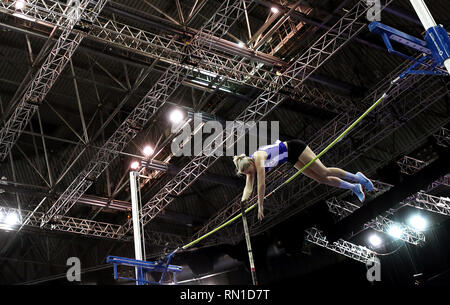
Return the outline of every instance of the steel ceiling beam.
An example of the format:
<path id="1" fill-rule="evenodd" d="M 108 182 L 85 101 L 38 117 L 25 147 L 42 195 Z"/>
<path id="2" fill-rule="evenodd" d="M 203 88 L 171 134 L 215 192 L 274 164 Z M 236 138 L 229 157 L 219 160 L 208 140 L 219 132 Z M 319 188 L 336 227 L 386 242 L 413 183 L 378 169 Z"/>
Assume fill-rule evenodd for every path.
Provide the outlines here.
<path id="1" fill-rule="evenodd" d="M 134 109 L 127 118 L 106 142 L 93 160 L 89 162 L 83 171 L 74 179 L 72 183 L 54 203 L 47 212 L 48 218 L 43 221 L 48 222 L 55 216 L 60 214 L 65 215 L 92 184 L 118 155 L 115 151 L 122 151 L 162 106 L 166 103 L 168 99 L 181 84 L 182 80 L 186 78 L 186 75 L 182 75 L 183 67 L 179 64 L 175 65 L 171 65 Z M 239 18 L 242 13 L 242 1 L 233 1 L 229 0 L 224 2 L 212 17 L 202 28 L 201 32 L 190 43 L 191 49 L 188 51 L 195 55 L 201 48 L 210 49 L 210 42 L 203 37 L 208 36 L 223 36 L 234 22 Z M 174 38 L 169 45 L 174 45 L 175 41 Z M 182 61 L 183 57 L 177 60 Z"/>
<path id="2" fill-rule="evenodd" d="M 86 0 L 82 0 L 77 8 L 72 9 L 68 7 L 64 10 L 64 16 L 58 19 L 57 25 L 63 27 L 63 30 L 48 56 L 44 61 L 30 82 L 26 85 L 24 93 L 13 112 L 0 131 L 0 160 L 4 160 L 28 123 L 32 116 L 38 108 L 47 94 L 51 89 L 83 38 L 83 35 L 74 32 L 73 29 L 82 18 L 92 21 L 96 18 L 105 5 L 107 0 L 101 0 L 94 4 L 90 1 Z M 26 2 L 25 8 L 20 12 L 29 11 L 33 14 L 33 9 L 28 9 L 38 1 Z M 0 5 L 4 5 L 4 1 L 0 1 Z M 12 5 L 17 1 L 12 1 Z"/>

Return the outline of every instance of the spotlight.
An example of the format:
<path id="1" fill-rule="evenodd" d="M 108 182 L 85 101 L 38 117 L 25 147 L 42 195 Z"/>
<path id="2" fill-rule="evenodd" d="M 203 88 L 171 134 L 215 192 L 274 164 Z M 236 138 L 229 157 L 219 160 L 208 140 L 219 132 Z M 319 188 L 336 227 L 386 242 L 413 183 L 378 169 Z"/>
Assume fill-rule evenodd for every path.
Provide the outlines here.
<path id="1" fill-rule="evenodd" d="M 25 8 L 25 1 L 23 0 L 19 0 L 17 1 L 16 1 L 15 5 L 15 9 L 17 10 L 21 10 Z"/>
<path id="2" fill-rule="evenodd" d="M 278 8 L 274 7 L 271 7 L 271 11 L 273 14 L 277 14 L 279 12 Z"/>
<path id="3" fill-rule="evenodd" d="M 15 213 L 10 213 L 6 218 L 4 222 L 5 222 L 5 224 L 9 226 L 13 226 L 19 223 L 19 219 L 17 214 Z"/>
<path id="4" fill-rule="evenodd" d="M 130 166 L 131 169 L 136 170 L 140 167 L 140 162 L 136 161 L 133 161 Z"/>
<path id="5" fill-rule="evenodd" d="M 419 215 L 413 215 L 409 220 L 409 222 L 413 228 L 414 227 L 417 230 L 421 231 L 425 230 L 427 226 L 427 222 L 426 219 Z"/>
<path id="6" fill-rule="evenodd" d="M 401 238 L 401 237 L 403 234 L 403 230 L 399 225 L 395 224 L 394 224 L 390 226 L 388 230 L 388 234 L 397 239 Z"/>
<path id="7" fill-rule="evenodd" d="M 148 146 L 145 146 L 143 150 L 143 154 L 147 157 L 151 156 L 154 152 L 154 150 L 151 146 L 147 145 Z"/>
<path id="8" fill-rule="evenodd" d="M 238 41 L 238 45 L 240 48 L 244 48 L 245 44 L 244 43 L 240 41 L 239 43 Z"/>
<path id="9" fill-rule="evenodd" d="M 376 234 L 372 234 L 369 238 L 369 241 L 374 247 L 378 247 L 382 242 L 381 238 L 377 235 Z"/>
<path id="10" fill-rule="evenodd" d="M 170 121 L 175 124 L 177 124 L 181 122 L 184 117 L 184 115 L 180 110 L 176 109 L 172 111 L 169 117 Z"/>

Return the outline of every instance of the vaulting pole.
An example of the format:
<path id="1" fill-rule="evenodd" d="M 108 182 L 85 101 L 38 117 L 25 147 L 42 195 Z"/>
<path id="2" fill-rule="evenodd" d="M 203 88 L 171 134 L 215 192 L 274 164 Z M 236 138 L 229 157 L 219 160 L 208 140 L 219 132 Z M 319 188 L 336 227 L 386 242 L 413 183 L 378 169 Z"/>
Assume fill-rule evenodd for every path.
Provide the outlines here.
<path id="1" fill-rule="evenodd" d="M 245 211 L 244 203 L 245 202 L 241 201 L 241 212 L 243 224 L 246 243 L 249 259 L 251 273 L 253 285 L 258 285 L 258 284 L 255 267 L 253 255 L 250 236 L 248 228 L 247 219 Z"/>

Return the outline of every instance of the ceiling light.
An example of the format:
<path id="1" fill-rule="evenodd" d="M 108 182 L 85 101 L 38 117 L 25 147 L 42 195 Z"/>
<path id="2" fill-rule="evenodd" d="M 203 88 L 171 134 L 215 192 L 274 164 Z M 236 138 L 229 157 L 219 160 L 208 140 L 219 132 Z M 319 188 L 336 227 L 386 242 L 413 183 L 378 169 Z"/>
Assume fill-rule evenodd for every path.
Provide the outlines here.
<path id="1" fill-rule="evenodd" d="M 25 1 L 23 0 L 17 0 L 15 3 L 15 9 L 20 10 L 24 9 L 25 7 Z"/>
<path id="2" fill-rule="evenodd" d="M 131 169 L 136 170 L 140 167 L 140 162 L 136 161 L 133 161 L 130 166 Z"/>
<path id="3" fill-rule="evenodd" d="M 388 230 L 388 234 L 397 239 L 401 238 L 401 237 L 403 234 L 404 233 L 402 228 L 398 225 L 396 224 L 394 224 L 390 226 Z"/>
<path id="4" fill-rule="evenodd" d="M 154 152 L 154 150 L 151 146 L 147 145 L 148 146 L 145 146 L 143 150 L 143 154 L 147 157 L 151 156 Z"/>
<path id="5" fill-rule="evenodd" d="M 19 223 L 19 219 L 17 214 L 15 213 L 11 213 L 5 218 L 4 222 L 6 225 L 13 226 Z"/>
<path id="6" fill-rule="evenodd" d="M 378 247 L 382 242 L 381 238 L 376 234 L 372 234 L 369 238 L 369 241 L 373 246 Z"/>
<path id="7" fill-rule="evenodd" d="M 172 123 L 177 124 L 181 122 L 184 117 L 184 115 L 180 110 L 176 109 L 170 113 L 170 114 L 169 118 Z"/>
<path id="8" fill-rule="evenodd" d="M 427 222 L 425 218 L 419 215 L 413 215 L 409 220 L 410 225 L 417 230 L 421 231 L 425 230 L 427 226 Z"/>
<path id="9" fill-rule="evenodd" d="M 271 12 L 275 14 L 277 14 L 279 12 L 278 8 L 274 7 L 271 7 Z"/>

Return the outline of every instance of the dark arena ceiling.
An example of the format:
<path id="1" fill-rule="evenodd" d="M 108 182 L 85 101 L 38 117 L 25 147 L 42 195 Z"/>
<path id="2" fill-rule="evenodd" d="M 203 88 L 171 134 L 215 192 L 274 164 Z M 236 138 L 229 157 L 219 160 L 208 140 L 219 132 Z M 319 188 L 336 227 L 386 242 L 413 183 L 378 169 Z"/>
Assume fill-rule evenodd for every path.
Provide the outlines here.
<path id="1" fill-rule="evenodd" d="M 65 278 L 67 257 L 80 257 L 87 282 L 114 284 L 111 266 L 105 264 L 106 255 L 134 257 L 129 179 L 130 165 L 133 161 L 148 161 L 141 171 L 141 198 L 145 213 L 146 258 L 153 260 L 215 228 L 237 212 L 245 181 L 237 175 L 231 157 L 208 158 L 172 155 L 171 144 L 176 135 L 172 133 L 168 114 L 178 108 L 187 116 L 200 112 L 204 120 L 231 121 L 244 118 L 279 122 L 279 140 L 303 139 L 317 154 L 382 94 L 393 80 L 411 64 L 410 60 L 388 52 L 381 37 L 370 32 L 365 14 L 351 14 L 362 1 L 350 0 L 273 0 L 235 1 L 199 0 L 109 0 L 96 15 L 98 1 L 88 1 L 93 13 L 73 25 L 59 12 L 67 1 L 31 0 L 24 5 L 42 8 L 33 16 L 18 15 L 12 1 L 0 0 L 0 99 L 1 115 L 0 212 L 6 215 L 17 211 L 21 224 L 10 230 L 0 227 L 0 284 L 53 283 Z M 302 280 L 309 274 L 348 264 L 357 273 L 366 268 L 358 260 L 337 250 L 331 251 L 321 242 L 324 235 L 376 251 L 387 264 L 396 265 L 398 270 L 385 273 L 389 284 L 419 282 L 413 275 L 422 273 L 423 282 L 450 282 L 449 232 L 450 186 L 448 170 L 439 177 L 419 175 L 422 170 L 446 159 L 441 169 L 448 168 L 450 85 L 448 75 L 409 75 L 394 87 L 391 95 L 321 159 L 324 165 L 341 167 L 352 172 L 362 171 L 376 182 L 379 192 L 367 195 L 369 203 L 351 220 L 356 222 L 385 215 L 385 220 L 405 223 L 410 214 L 420 210 L 432 226 L 425 234 L 425 245 L 415 246 L 414 241 L 396 240 L 383 232 L 384 245 L 374 250 L 367 243 L 367 235 L 376 231 L 373 226 L 354 226 L 331 212 L 330 203 L 341 204 L 354 200 L 347 192 L 316 183 L 302 175 L 265 202 L 266 216 L 261 222 L 253 211 L 248 215 L 249 227 L 255 243 L 256 263 L 266 266 L 271 259 L 277 271 L 261 266 L 260 276 L 268 283 L 296 277 Z M 210 283 L 235 284 L 250 283 L 242 224 L 236 222 L 199 243 L 193 250 L 179 254 L 176 259 L 191 273 L 183 279 L 215 272 L 233 270 Z M 425 31 L 408 0 L 385 1 L 380 22 L 422 39 Z M 448 0 L 434 0 L 427 3 L 435 21 L 450 30 L 450 6 Z M 267 192 L 296 172 L 292 167 L 283 166 L 268 172 Z M 436 214 L 431 207 L 416 209 L 413 202 L 439 202 L 447 208 Z M 230 10 L 225 17 L 218 13 L 225 4 L 238 6 L 240 10 Z M 154 155 L 146 159 L 142 151 L 147 144 L 154 148 Z M 399 45 L 401 51 L 412 57 L 421 55 Z M 299 72 L 291 76 L 289 68 L 297 63 Z"/>

